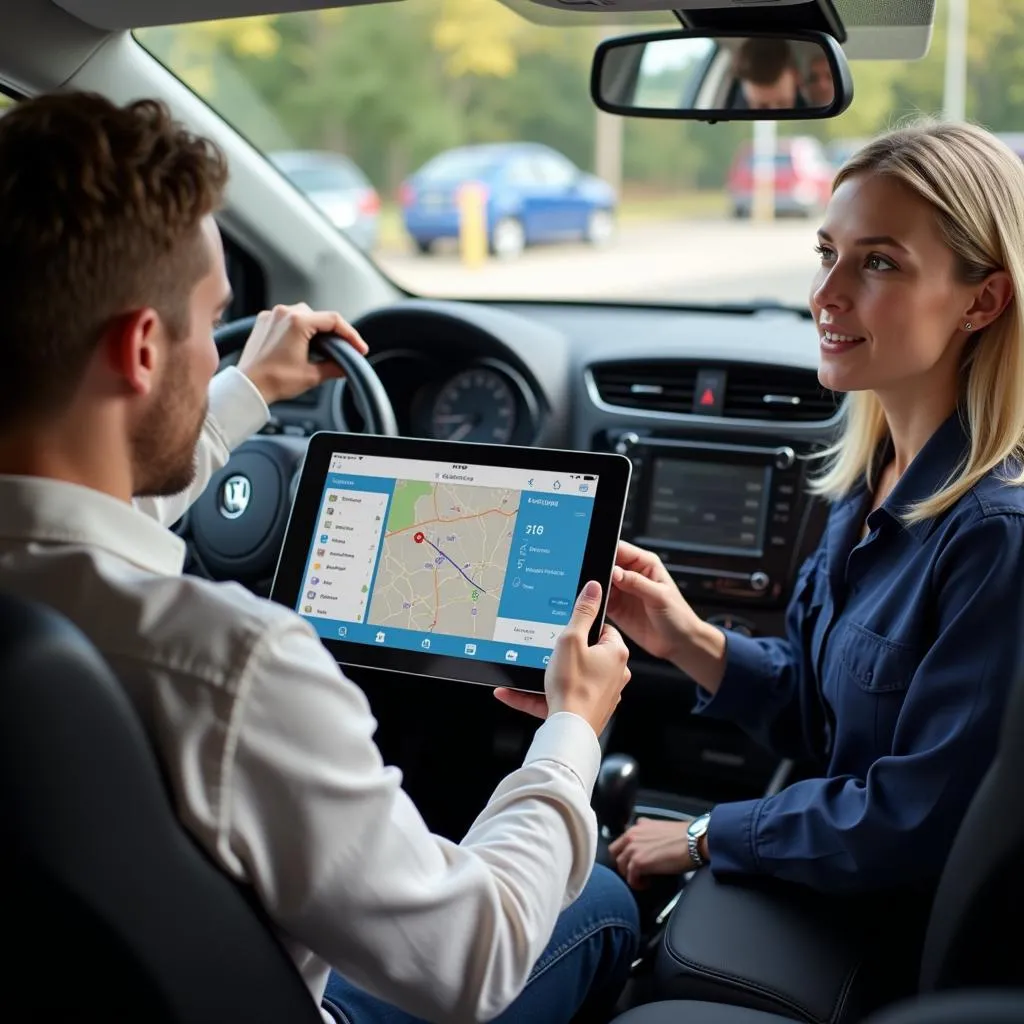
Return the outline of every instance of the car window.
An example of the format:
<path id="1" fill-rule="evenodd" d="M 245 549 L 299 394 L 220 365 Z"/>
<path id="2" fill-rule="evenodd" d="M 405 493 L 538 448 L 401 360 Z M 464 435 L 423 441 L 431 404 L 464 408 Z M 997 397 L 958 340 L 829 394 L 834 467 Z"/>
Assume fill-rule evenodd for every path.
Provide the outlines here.
<path id="1" fill-rule="evenodd" d="M 817 139 L 802 139 L 800 145 L 793 148 L 794 160 L 801 165 L 809 169 L 818 170 L 828 166 L 828 161 L 824 149 Z"/>
<path id="2" fill-rule="evenodd" d="M 781 151 L 777 151 L 772 157 L 775 168 L 789 168 L 793 166 L 794 161 L 792 153 L 787 147 Z M 748 169 L 752 167 L 754 162 L 754 152 L 751 150 L 745 153 L 743 160 L 743 165 Z"/>
<path id="3" fill-rule="evenodd" d="M 488 173 L 498 161 L 495 155 L 485 152 L 456 152 L 443 155 L 427 163 L 419 173 L 418 177 L 425 182 L 449 180 L 463 180 Z"/>
<path id="4" fill-rule="evenodd" d="M 520 156 L 510 161 L 506 169 L 505 178 L 508 184 L 526 187 L 542 184 L 544 179 L 537 160 L 527 156 Z"/>
<path id="5" fill-rule="evenodd" d="M 578 169 L 567 160 L 554 154 L 540 153 L 535 158 L 535 163 L 539 176 L 544 184 L 553 187 L 568 187 L 578 176 Z"/>
<path id="6" fill-rule="evenodd" d="M 284 174 L 298 187 L 306 192 L 340 190 L 358 188 L 364 184 L 358 173 L 344 165 L 339 164 L 330 166 L 312 167 L 283 168 Z"/>
<path id="7" fill-rule="evenodd" d="M 142 30 L 135 38 L 260 150 L 316 152 L 343 155 L 365 173 L 380 203 L 323 199 L 323 213 L 350 235 L 365 227 L 365 247 L 384 272 L 413 294 L 466 297 L 694 302 L 775 302 L 806 307 L 810 281 L 816 271 L 815 238 L 837 160 L 877 133 L 919 114 L 942 115 L 947 106 L 946 53 L 963 54 L 965 114 L 1000 134 L 1024 129 L 1024 90 L 1016 89 L 1024 32 L 1024 4 L 977 0 L 969 6 L 965 37 L 948 46 L 947 3 L 939 3 L 930 51 L 920 60 L 853 60 L 854 97 L 849 110 L 835 119 L 769 123 L 776 168 L 769 203 L 754 203 L 749 159 L 757 125 L 615 117 L 597 112 L 589 92 L 594 45 L 604 36 L 679 26 L 671 11 L 623 17 L 574 11 L 555 26 L 524 18 L 536 5 L 482 0 L 418 0 L 404 5 L 364 5 Z M 465 208 L 451 197 L 458 183 L 487 179 L 486 203 L 503 201 L 491 171 L 510 163 L 517 181 L 566 182 L 573 166 L 593 177 L 569 210 L 551 204 L 528 214 L 493 206 L 479 222 L 525 240 L 514 259 L 489 258 L 479 267 L 460 259 L 459 220 Z M 534 167 L 513 162 L 530 146 L 557 155 Z M 614 214 L 614 237 L 590 229 L 605 212 Z M 788 147 L 795 137 L 812 147 L 796 156 Z"/>

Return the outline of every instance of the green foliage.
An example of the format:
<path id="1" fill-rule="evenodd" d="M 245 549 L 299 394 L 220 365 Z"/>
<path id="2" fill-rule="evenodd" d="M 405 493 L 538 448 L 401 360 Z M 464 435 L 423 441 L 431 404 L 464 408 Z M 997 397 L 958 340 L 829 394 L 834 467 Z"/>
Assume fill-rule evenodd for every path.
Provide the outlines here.
<path id="1" fill-rule="evenodd" d="M 549 143 L 586 169 L 593 165 L 596 114 L 589 96 L 589 65 L 600 30 L 592 26 L 563 29 L 529 23 L 495 0 L 407 0 L 391 4 L 216 22 L 140 32 L 140 40 L 263 150 L 299 147 L 345 150 L 387 194 L 409 173 L 438 151 L 464 143 L 522 139 Z M 826 141 L 867 137 L 915 114 L 941 112 L 944 68 L 946 0 L 938 0 L 936 28 L 929 56 L 918 62 L 855 62 L 855 99 L 849 111 L 832 121 L 780 122 L 780 134 L 813 134 Z M 624 177 L 627 182 L 677 189 L 720 188 L 738 144 L 750 136 L 750 125 L 634 119 L 624 124 Z M 1024 130 L 1024 5 L 997 0 L 972 0 L 970 8 L 968 115 L 997 131 Z"/>

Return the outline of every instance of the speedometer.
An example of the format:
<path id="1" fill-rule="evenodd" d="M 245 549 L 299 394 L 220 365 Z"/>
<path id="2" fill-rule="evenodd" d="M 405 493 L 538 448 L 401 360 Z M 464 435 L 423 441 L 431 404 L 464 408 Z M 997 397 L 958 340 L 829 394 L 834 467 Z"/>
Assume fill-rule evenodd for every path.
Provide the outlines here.
<path id="1" fill-rule="evenodd" d="M 487 367 L 474 367 L 457 374 L 444 385 L 438 394 L 431 413 L 431 430 L 435 438 L 454 441 L 468 441 L 505 444 L 513 437 L 517 419 L 517 401 L 512 387 L 502 373 Z"/>

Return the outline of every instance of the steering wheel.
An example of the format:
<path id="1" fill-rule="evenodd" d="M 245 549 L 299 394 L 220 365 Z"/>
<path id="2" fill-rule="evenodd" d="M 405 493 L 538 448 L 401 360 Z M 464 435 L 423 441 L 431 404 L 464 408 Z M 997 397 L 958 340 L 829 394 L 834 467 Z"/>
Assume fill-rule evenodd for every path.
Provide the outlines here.
<path id="1" fill-rule="evenodd" d="M 218 580 L 235 580 L 262 594 L 268 592 L 283 540 L 307 440 L 286 435 L 259 435 L 241 444 L 174 528 L 188 546 L 186 570 Z M 398 436 L 397 420 L 386 391 L 368 360 L 336 335 L 318 334 L 310 341 L 311 358 L 330 359 L 345 371 L 345 386 L 352 388 L 352 397 L 369 433 Z M 217 329 L 214 335 L 221 360 L 242 349 L 255 324 L 256 316 L 233 321 Z"/>
<path id="2" fill-rule="evenodd" d="M 346 386 L 351 388 L 355 406 L 364 419 L 366 433 L 398 437 L 399 431 L 395 414 L 386 391 L 369 361 L 346 342 L 335 335 L 322 333 L 314 336 L 309 343 L 313 358 L 328 359 L 334 362 L 345 372 Z M 249 316 L 223 325 L 213 333 L 221 361 L 243 348 L 256 323 L 257 316 Z"/>

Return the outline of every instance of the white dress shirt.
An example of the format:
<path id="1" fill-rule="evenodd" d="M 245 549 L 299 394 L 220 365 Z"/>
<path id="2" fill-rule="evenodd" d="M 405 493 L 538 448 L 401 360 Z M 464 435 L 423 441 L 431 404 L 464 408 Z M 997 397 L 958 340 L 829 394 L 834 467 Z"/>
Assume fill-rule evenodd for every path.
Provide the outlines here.
<path id="1" fill-rule="evenodd" d="M 0 476 L 0 589 L 50 604 L 75 622 L 104 654 L 138 710 L 170 777 L 183 822 L 230 876 L 253 884 L 319 1005 L 331 965 L 359 986 L 420 1017 L 451 1022 L 490 1020 L 515 999 L 551 935 L 559 910 L 575 899 L 591 873 L 596 847 L 596 824 L 589 801 L 600 758 L 598 740 L 583 718 L 560 712 L 539 727 L 523 765 L 504 780 L 459 845 L 432 834 L 401 787 L 400 771 L 384 765 L 373 740 L 376 725 L 363 692 L 345 678 L 310 626 L 294 612 L 253 595 L 240 585 L 183 576 L 184 543 L 168 529 L 238 445 L 266 421 L 268 409 L 252 384 L 237 369 L 227 369 L 211 385 L 210 410 L 198 450 L 196 482 L 185 496 L 128 503 L 81 486 L 40 478 Z"/>

